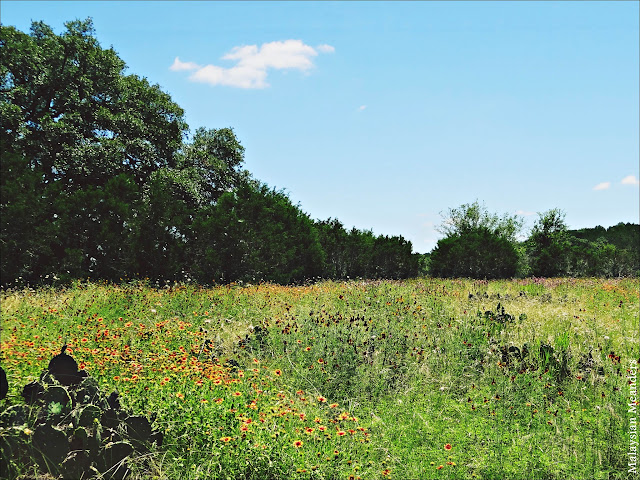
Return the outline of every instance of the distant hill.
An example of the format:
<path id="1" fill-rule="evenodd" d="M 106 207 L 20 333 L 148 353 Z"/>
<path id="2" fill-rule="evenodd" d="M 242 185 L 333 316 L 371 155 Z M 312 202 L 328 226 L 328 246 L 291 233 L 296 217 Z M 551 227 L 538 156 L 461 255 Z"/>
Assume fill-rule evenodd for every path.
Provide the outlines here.
<path id="1" fill-rule="evenodd" d="M 594 242 L 600 239 L 604 239 L 610 244 L 614 245 L 617 249 L 640 250 L 640 224 L 624 223 L 621 222 L 614 226 L 607 228 L 601 226 L 597 226 L 593 228 L 586 228 L 575 230 L 569 230 L 567 233 L 574 237 L 586 240 L 590 242 Z"/>

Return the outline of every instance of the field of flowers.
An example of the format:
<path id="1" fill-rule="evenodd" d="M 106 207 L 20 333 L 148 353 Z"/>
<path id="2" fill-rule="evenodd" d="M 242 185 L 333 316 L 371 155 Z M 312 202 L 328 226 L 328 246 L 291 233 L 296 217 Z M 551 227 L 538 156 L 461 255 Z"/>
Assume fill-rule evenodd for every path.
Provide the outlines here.
<path id="1" fill-rule="evenodd" d="M 0 408 L 21 403 L 24 384 L 36 380 L 62 346 L 106 393 L 117 389 L 123 406 L 154 419 L 153 426 L 165 434 L 162 446 L 132 460 L 130 478 L 185 479 L 269 478 L 318 479 L 394 478 L 405 479 L 628 479 L 629 415 L 628 375 L 631 362 L 640 363 L 639 279 L 531 279 L 496 281 L 417 279 L 403 282 L 379 281 L 322 282 L 305 286 L 231 285 L 209 288 L 187 285 L 159 287 L 143 283 L 104 284 L 81 281 L 68 288 L 2 291 L 1 360 L 11 387 Z M 24 464 L 21 473 L 30 474 L 34 467 Z M 33 431 L 25 424 L 24 436 Z"/>

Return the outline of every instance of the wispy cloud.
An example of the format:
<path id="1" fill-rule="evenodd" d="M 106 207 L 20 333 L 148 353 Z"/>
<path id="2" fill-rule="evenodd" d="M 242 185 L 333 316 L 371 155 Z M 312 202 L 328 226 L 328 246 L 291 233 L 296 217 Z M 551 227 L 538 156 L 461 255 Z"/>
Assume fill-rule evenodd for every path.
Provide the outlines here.
<path id="1" fill-rule="evenodd" d="M 358 111 L 364 111 L 367 107 L 367 105 L 362 105 L 358 107 Z"/>
<path id="2" fill-rule="evenodd" d="M 522 210 L 517 210 L 515 213 L 516 215 L 529 216 L 535 215 L 535 212 L 533 212 Z"/>
<path id="3" fill-rule="evenodd" d="M 605 190 L 609 188 L 610 188 L 611 184 L 610 182 L 602 182 L 593 187 L 593 190 L 597 190 L 595 191 L 601 190 Z"/>
<path id="4" fill-rule="evenodd" d="M 628 175 L 622 179 L 621 184 L 625 185 L 640 186 L 640 181 L 633 175 Z"/>
<path id="5" fill-rule="evenodd" d="M 325 44 L 321 44 L 316 47 L 317 50 L 322 53 L 331 53 L 335 52 L 335 48 L 333 46 Z"/>
<path id="6" fill-rule="evenodd" d="M 200 68 L 199 65 L 193 62 L 184 62 L 180 61 L 178 57 L 176 57 L 173 63 L 170 67 L 170 70 L 175 71 L 183 71 L 194 70 Z"/>
<path id="7" fill-rule="evenodd" d="M 223 60 L 235 61 L 235 66 L 225 67 L 211 64 L 202 66 L 192 62 L 182 62 L 177 56 L 170 68 L 173 71 L 193 71 L 189 78 L 190 80 L 214 85 L 225 85 L 239 88 L 254 89 L 266 88 L 270 85 L 266 82 L 268 70 L 297 70 L 305 73 L 314 67 L 313 58 L 320 53 L 331 53 L 335 51 L 334 47 L 324 44 L 314 48 L 297 39 L 265 43 L 260 46 L 254 45 L 239 46 L 234 48 L 222 57 Z"/>

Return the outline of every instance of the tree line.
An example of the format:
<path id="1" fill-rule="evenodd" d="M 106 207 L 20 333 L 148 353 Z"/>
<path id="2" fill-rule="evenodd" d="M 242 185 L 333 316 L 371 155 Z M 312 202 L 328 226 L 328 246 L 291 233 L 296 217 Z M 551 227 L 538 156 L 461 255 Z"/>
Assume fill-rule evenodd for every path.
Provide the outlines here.
<path id="1" fill-rule="evenodd" d="M 284 194 L 262 183 L 243 168 L 244 149 L 231 128 L 188 130 L 183 111 L 160 87 L 139 76 L 125 73 L 126 66 L 114 50 L 100 47 L 90 19 L 67 22 L 65 31 L 59 35 L 43 22 L 34 22 L 28 35 L 10 26 L 0 26 L 0 57 L 1 175 L 1 228 L 0 237 L 2 285 L 89 277 L 114 281 L 127 277 L 169 281 L 189 279 L 203 283 L 265 280 L 283 283 L 299 282 L 318 277 L 339 279 L 348 277 L 401 278 L 417 275 L 419 256 L 413 253 L 411 243 L 400 236 L 383 236 L 356 229 L 346 229 L 338 220 L 314 221 Z"/>
<path id="2" fill-rule="evenodd" d="M 440 231 L 446 236 L 439 241 L 433 251 L 425 256 L 426 269 L 432 276 L 447 277 L 501 278 L 535 276 L 542 277 L 557 277 L 564 276 L 577 277 L 592 276 L 615 277 L 640 275 L 640 224 L 620 223 L 607 229 L 601 226 L 577 230 L 568 230 L 563 211 L 556 208 L 539 214 L 528 238 L 521 240 L 518 236 L 523 224 L 522 219 L 515 215 L 499 216 L 490 212 L 477 202 L 450 209 Z"/>
<path id="3" fill-rule="evenodd" d="M 603 232 L 567 231 L 560 210 L 543 214 L 526 243 L 516 238 L 522 225 L 518 217 L 497 217 L 476 203 L 452 210 L 442 228 L 443 238 L 429 255 L 414 254 L 411 243 L 401 236 L 375 235 L 371 230 L 348 229 L 337 219 L 313 220 L 281 190 L 269 187 L 243 168 L 245 150 L 231 128 L 189 130 L 183 111 L 159 86 L 126 71 L 126 65 L 112 48 L 101 48 L 90 19 L 67 22 L 59 35 L 43 22 L 33 22 L 29 34 L 8 26 L 0 26 L 0 140 L 1 144 L 0 199 L 0 281 L 2 285 L 50 283 L 88 277 L 113 281 L 128 278 L 148 278 L 158 282 L 190 280 L 205 284 L 240 281 L 294 283 L 320 278 L 406 278 L 423 274 L 488 278 L 522 275 L 638 275 L 638 226 L 617 226 Z"/>

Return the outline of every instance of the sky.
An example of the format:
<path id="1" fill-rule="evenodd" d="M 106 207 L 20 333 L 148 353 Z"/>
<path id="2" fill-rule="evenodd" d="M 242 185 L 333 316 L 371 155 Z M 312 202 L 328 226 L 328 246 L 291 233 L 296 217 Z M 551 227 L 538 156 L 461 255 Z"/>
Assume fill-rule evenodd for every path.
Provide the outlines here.
<path id="1" fill-rule="evenodd" d="M 292 201 L 313 219 L 338 218 L 347 228 L 370 229 L 377 235 L 403 235 L 420 254 L 431 251 L 442 236 L 438 231 L 450 209 L 478 201 L 491 213 L 523 216 L 525 236 L 540 214 L 555 207 L 564 211 L 569 229 L 640 222 L 639 79 L 639 1 L 543 2 L 509 1 L 330 2 L 114 1 L 1 1 L 0 22 L 28 33 L 31 21 L 43 21 L 62 34 L 66 21 L 91 17 L 102 48 L 112 47 L 128 66 L 127 71 L 157 84 L 183 109 L 190 129 L 231 127 L 245 149 L 245 168 L 269 186 L 286 191 Z"/>

